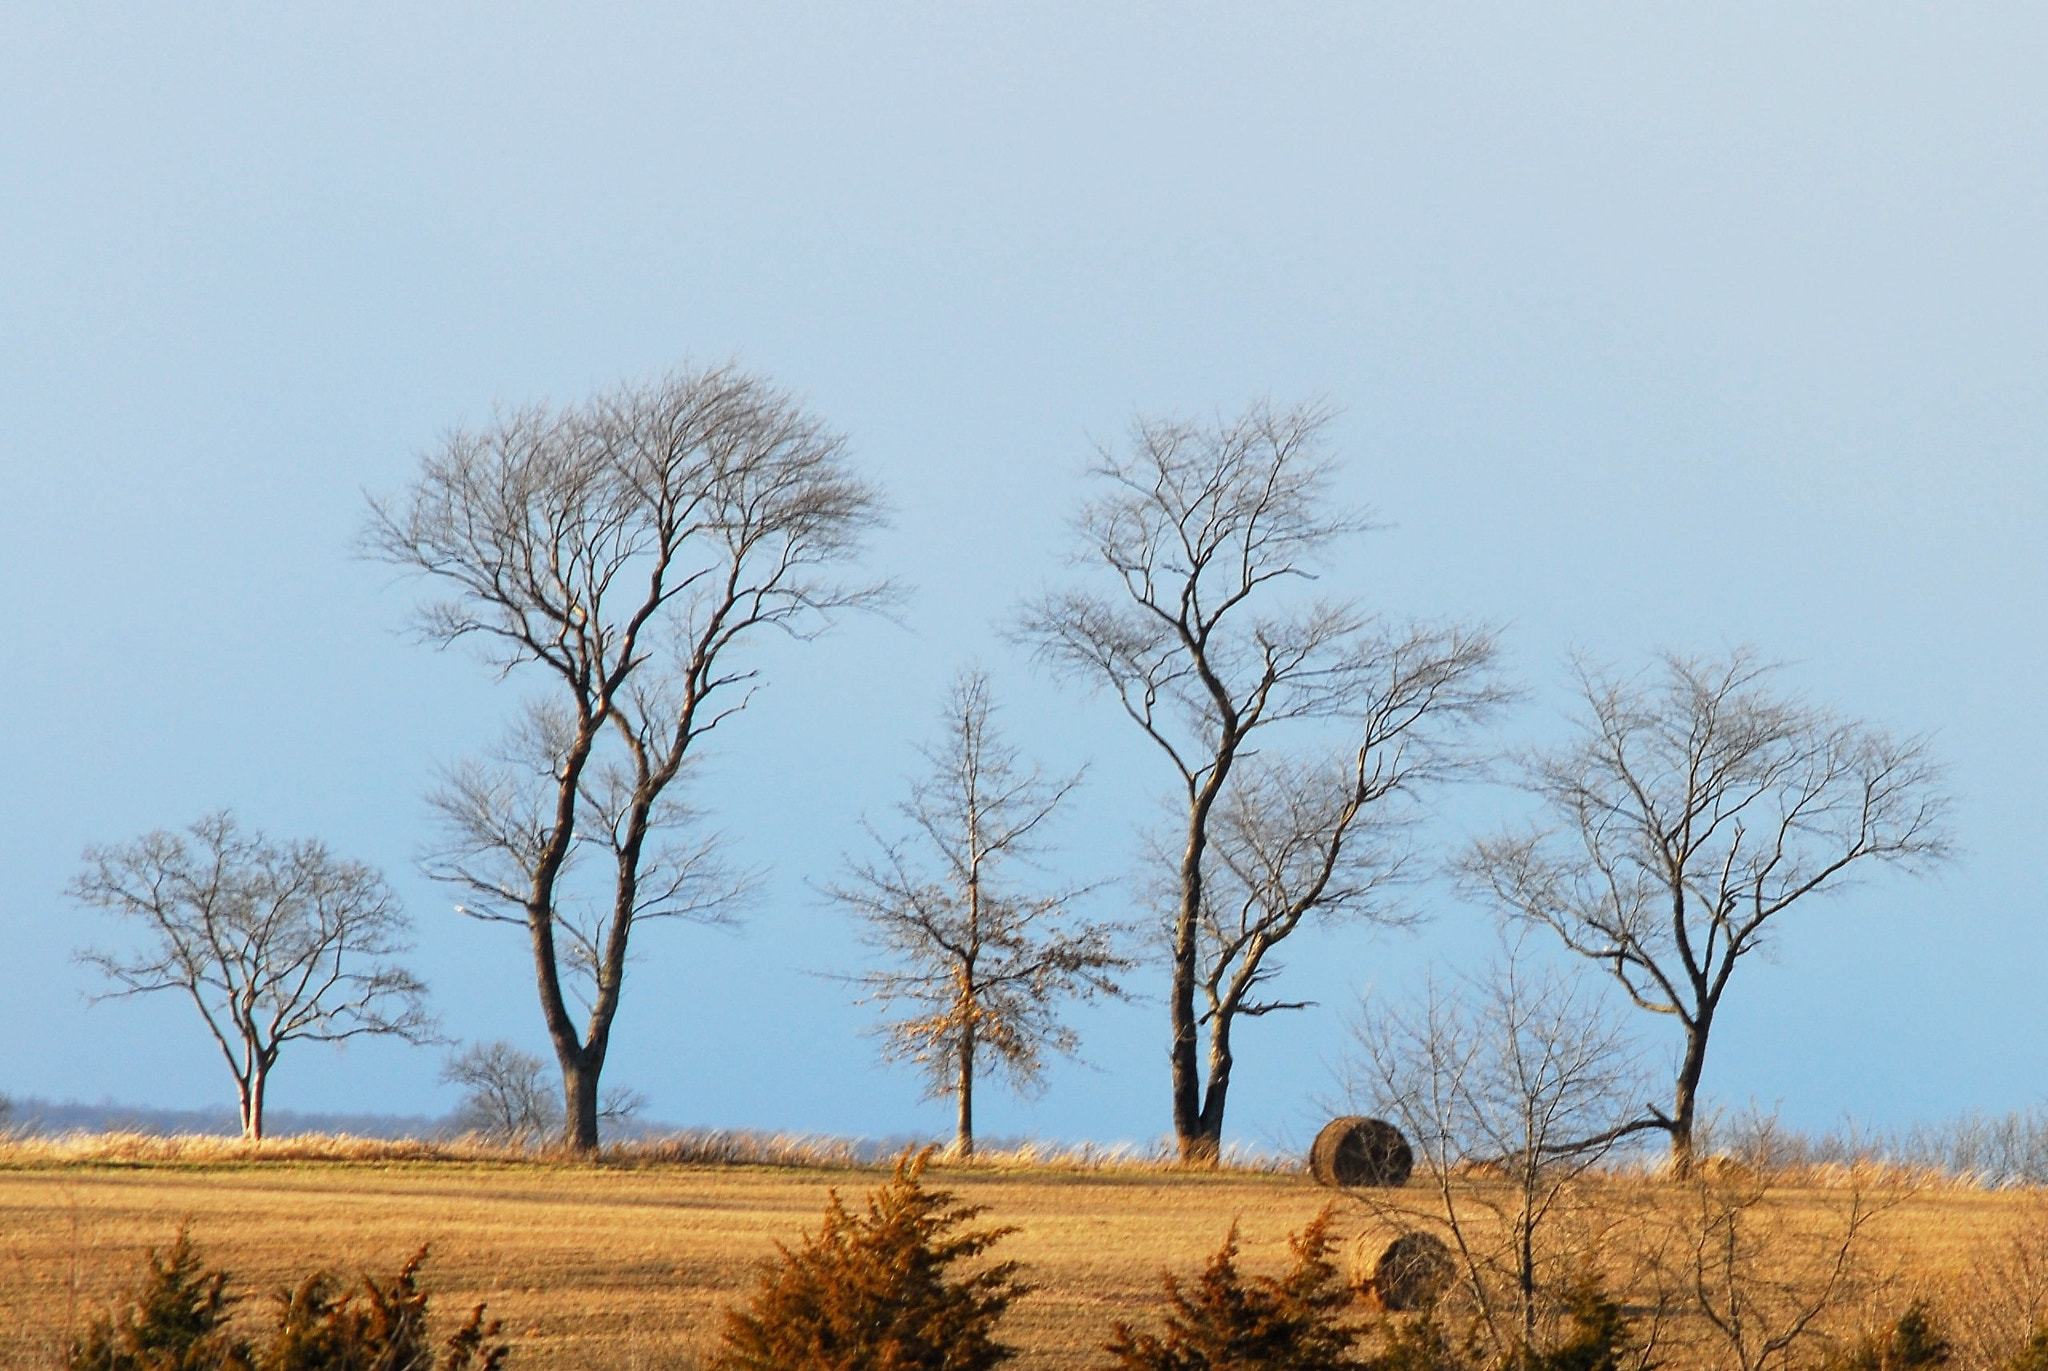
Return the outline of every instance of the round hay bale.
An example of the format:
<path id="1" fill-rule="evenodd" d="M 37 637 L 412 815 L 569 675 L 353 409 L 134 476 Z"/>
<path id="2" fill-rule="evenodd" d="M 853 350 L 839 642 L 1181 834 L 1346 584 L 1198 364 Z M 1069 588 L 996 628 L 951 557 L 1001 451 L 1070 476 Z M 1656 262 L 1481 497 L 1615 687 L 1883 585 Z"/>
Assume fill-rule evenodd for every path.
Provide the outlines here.
<path id="1" fill-rule="evenodd" d="M 1397 1312 L 1417 1310 L 1432 1306 L 1449 1287 L 1457 1271 L 1448 1245 L 1431 1233 L 1410 1231 L 1399 1234 L 1380 1252 L 1364 1284 L 1386 1310 Z"/>
<path id="2" fill-rule="evenodd" d="M 1328 1187 L 1398 1187 L 1406 1184 L 1413 1167 L 1413 1153 L 1407 1141 L 1393 1125 L 1381 1119 L 1346 1115 L 1332 1121 L 1319 1132 L 1312 1146 L 1309 1162 L 1310 1173 L 1318 1184 Z"/>

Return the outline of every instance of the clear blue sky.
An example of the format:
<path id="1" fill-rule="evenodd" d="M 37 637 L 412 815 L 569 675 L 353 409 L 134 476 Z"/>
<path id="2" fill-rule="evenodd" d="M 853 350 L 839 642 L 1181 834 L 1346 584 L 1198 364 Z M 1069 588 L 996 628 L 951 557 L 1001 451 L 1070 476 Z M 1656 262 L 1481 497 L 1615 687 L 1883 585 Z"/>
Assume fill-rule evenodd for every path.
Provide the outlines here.
<path id="1" fill-rule="evenodd" d="M 228 1100 L 227 1077 L 179 1005 L 86 1004 L 72 949 L 109 931 L 60 896 L 82 849 L 229 805 L 277 834 L 314 834 L 391 872 L 419 919 L 423 970 L 454 1033 L 544 1044 L 517 936 L 464 921 L 414 869 L 434 767 L 488 740 L 516 698 L 474 663 L 400 638 L 409 592 L 347 554 L 366 491 L 390 491 L 447 426 L 697 359 L 743 358 L 843 428 L 897 510 L 871 564 L 919 588 L 902 626 L 864 621 L 769 663 L 772 688 L 722 742 L 697 797 L 771 877 L 744 933 L 660 930 L 633 966 L 611 1071 L 673 1122 L 887 1134 L 946 1126 L 911 1077 L 876 1067 L 844 988 L 806 974 L 845 965 L 848 931 L 812 890 L 899 792 L 951 672 L 972 656 L 992 670 L 1015 739 L 1057 766 L 1092 759 L 1097 777 L 1069 831 L 1077 871 L 1121 870 L 1161 774 L 1101 702 L 1053 688 L 993 631 L 1021 597 L 1060 572 L 1061 526 L 1090 446 L 1142 411 L 1232 411 L 1252 396 L 1331 398 L 1352 493 L 1388 521 L 1331 578 L 1379 608 L 1499 619 L 1531 696 L 1502 737 L 1553 728 L 1562 656 L 1755 641 L 1819 699 L 1938 739 L 1953 766 L 1963 858 L 1938 880 L 1878 883 L 1801 919 L 1733 991 L 1706 1085 L 1722 1101 L 1779 1101 L 1804 1126 L 2026 1106 L 2048 1087 L 2042 616 L 2048 317 L 2048 23 L 2035 6 L 740 5 L 23 6 L 0 44 L 0 563 L 9 585 L 0 676 L 9 783 L 0 806 L 0 1091 L 178 1106 Z M 1291 958 L 1294 984 L 1321 1007 L 1244 1033 L 1231 1136 L 1290 1143 L 1312 1131 L 1354 999 L 1484 955 L 1487 920 L 1438 892 L 1417 935 L 1334 934 Z M 984 1131 L 1116 1139 L 1166 1131 L 1164 1006 L 1152 1001 L 1086 1015 L 1090 1066 L 1060 1069 L 1039 1102 L 985 1101 Z M 279 1107 L 440 1111 L 437 1053 L 370 1046 L 287 1056 L 272 1096 Z M 1501 796 L 1461 796 L 1441 837 L 1505 811 Z"/>

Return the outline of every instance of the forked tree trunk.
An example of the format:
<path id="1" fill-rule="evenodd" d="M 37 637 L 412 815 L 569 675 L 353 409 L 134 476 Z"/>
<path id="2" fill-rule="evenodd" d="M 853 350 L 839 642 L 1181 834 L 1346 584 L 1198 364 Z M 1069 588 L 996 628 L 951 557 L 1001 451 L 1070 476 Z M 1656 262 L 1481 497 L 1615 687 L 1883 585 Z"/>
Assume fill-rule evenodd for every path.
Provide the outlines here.
<path id="1" fill-rule="evenodd" d="M 236 1090 L 242 1106 L 242 1136 L 249 1141 L 262 1141 L 262 1112 L 264 1108 L 264 1094 L 270 1090 L 270 1069 L 274 1064 L 274 1053 L 267 1053 L 252 1045 L 244 1058 L 244 1073 L 236 1082 Z"/>
<path id="2" fill-rule="evenodd" d="M 1222 1132 L 1234 1058 L 1231 1049 L 1229 1019 L 1220 1017 L 1212 1022 L 1207 1080 L 1195 1129 L 1179 1141 L 1182 1161 L 1212 1167 L 1220 1162 Z"/>
<path id="3" fill-rule="evenodd" d="M 265 1135 L 265 1112 L 268 1065 L 259 1059 L 251 1065 L 247 1080 L 237 1082 L 243 1135 L 247 1141 L 261 1141 Z"/>

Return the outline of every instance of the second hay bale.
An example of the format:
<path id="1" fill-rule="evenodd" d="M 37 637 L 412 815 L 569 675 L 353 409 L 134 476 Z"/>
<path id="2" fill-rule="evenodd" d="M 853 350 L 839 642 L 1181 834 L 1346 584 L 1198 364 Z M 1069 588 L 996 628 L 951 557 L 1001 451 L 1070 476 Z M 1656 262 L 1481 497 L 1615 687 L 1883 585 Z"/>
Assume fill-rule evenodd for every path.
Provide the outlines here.
<path id="1" fill-rule="evenodd" d="M 1399 1130 L 1385 1120 L 1360 1116 L 1342 1116 L 1330 1122 L 1318 1134 L 1310 1150 L 1309 1169 L 1316 1183 L 1328 1187 L 1398 1187 L 1406 1184 L 1413 1167 L 1413 1151 Z"/>
<path id="2" fill-rule="evenodd" d="M 1359 1283 L 1386 1310 L 1399 1312 L 1431 1308 L 1450 1286 L 1457 1273 L 1453 1257 L 1446 1243 L 1432 1234 L 1413 1230 L 1399 1234 L 1381 1250 Z"/>

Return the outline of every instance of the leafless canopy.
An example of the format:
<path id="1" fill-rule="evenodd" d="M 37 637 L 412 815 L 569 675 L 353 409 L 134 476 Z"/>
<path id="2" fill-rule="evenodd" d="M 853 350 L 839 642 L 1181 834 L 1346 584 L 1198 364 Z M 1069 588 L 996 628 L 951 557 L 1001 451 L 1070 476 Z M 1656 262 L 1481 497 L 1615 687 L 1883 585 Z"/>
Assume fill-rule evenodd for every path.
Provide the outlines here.
<path id="1" fill-rule="evenodd" d="M 1622 678 L 1581 665 L 1577 683 L 1585 705 L 1573 742 L 1529 759 L 1526 784 L 1543 803 L 1548 826 L 1480 842 L 1468 861 L 1469 876 L 1507 915 L 1552 929 L 1567 947 L 1607 968 L 1639 1007 L 1677 1019 L 1685 1039 L 1672 1113 L 1658 1115 L 1681 1166 L 1690 1160 L 1699 1079 L 1713 1019 L 1737 963 L 1763 944 L 1778 917 L 1807 896 L 1844 887 L 1859 872 L 1882 864 L 1917 869 L 1946 857 L 1945 797 L 1927 745 L 1801 702 L 1774 687 L 1774 669 L 1747 648 L 1714 658 L 1667 655 L 1655 674 Z"/>
<path id="2" fill-rule="evenodd" d="M 1076 890 L 1031 894 L 1013 884 L 1015 868 L 1030 866 L 1043 847 L 1045 828 L 1080 777 L 1049 778 L 1002 741 L 991 726 L 992 700 L 986 676 L 972 671 L 958 678 L 947 704 L 945 741 L 924 751 L 931 768 L 899 809 L 909 837 L 878 841 L 880 858 L 858 863 L 829 892 L 864 922 L 866 941 L 892 964 L 852 978 L 887 1016 L 882 1028 L 885 1055 L 924 1067 L 934 1096 L 951 1096 L 958 1106 L 957 1153 L 973 1152 L 973 1092 L 977 1077 L 999 1069 L 1017 1089 L 1035 1085 L 1048 1053 L 1073 1054 L 1079 1038 L 1058 1014 L 1063 1000 L 1121 993 L 1111 976 L 1128 964 L 1114 949 L 1110 928 L 1073 917 Z"/>
<path id="3" fill-rule="evenodd" d="M 1295 1006 L 1268 993 L 1274 947 L 1309 919 L 1343 914 L 1384 920 L 1394 913 L 1378 896 L 1397 873 L 1402 802 L 1461 763 L 1465 731 L 1500 701 L 1491 633 L 1463 625 L 1394 624 L 1363 614 L 1349 600 L 1307 593 L 1322 558 L 1369 522 L 1335 503 L 1325 407 L 1278 409 L 1262 403 L 1225 422 L 1138 420 L 1126 452 L 1104 451 L 1093 474 L 1099 492 L 1078 517 L 1079 561 L 1105 574 L 1106 586 L 1049 594 L 1026 610 L 1024 633 L 1048 663 L 1107 691 L 1174 769 L 1178 821 L 1159 847 L 1171 968 L 1173 1111 L 1183 1156 L 1213 1159 L 1220 1144 L 1235 1019 Z M 1295 755 L 1275 750 L 1290 730 L 1307 745 Z M 1198 1066 L 1198 1037 L 1208 1029 L 1207 1083 Z"/>
<path id="4" fill-rule="evenodd" d="M 718 866 L 711 841 L 686 836 L 689 812 L 672 791 L 700 739 L 745 707 L 757 680 L 744 648 L 764 629 L 808 637 L 840 610 L 876 603 L 887 587 L 844 581 L 836 572 L 881 518 L 877 492 L 849 468 L 844 442 L 783 391 L 729 366 L 611 390 L 575 407 L 520 410 L 448 436 L 398 499 L 375 503 L 363 538 L 368 553 L 421 576 L 438 592 L 418 613 L 420 636 L 437 645 L 471 642 L 502 672 L 540 687 L 495 753 L 451 769 L 436 797 L 446 839 L 429 862 L 433 873 L 467 890 L 466 912 L 523 926 L 531 941 L 541 1008 L 564 1075 L 567 1142 L 584 1149 L 597 1145 L 598 1085 L 636 923 L 656 917 L 723 918 L 743 884 Z M 578 1026 L 567 997 L 580 993 L 586 1013 Z"/>
<path id="5" fill-rule="evenodd" d="M 453 1118 L 459 1127 L 495 1142 L 520 1144 L 560 1131 L 561 1103 L 545 1081 L 545 1062 L 504 1040 L 473 1044 L 447 1061 L 440 1076 L 443 1082 L 460 1086 L 464 1093 Z"/>
<path id="6" fill-rule="evenodd" d="M 318 841 L 279 843 L 240 828 L 226 811 L 201 819 L 182 834 L 158 831 L 126 844 L 87 849 L 83 870 L 70 887 L 72 897 L 139 925 L 145 944 L 136 951 L 87 950 L 80 956 L 117 986 L 107 997 L 170 991 L 190 999 L 234 1075 L 245 1137 L 262 1138 L 267 1081 L 286 1043 L 298 1040 L 334 1042 L 365 1035 L 391 1035 L 419 1043 L 434 1036 L 422 982 L 389 959 L 406 949 L 407 919 L 381 875 L 365 865 L 336 858 Z"/>

